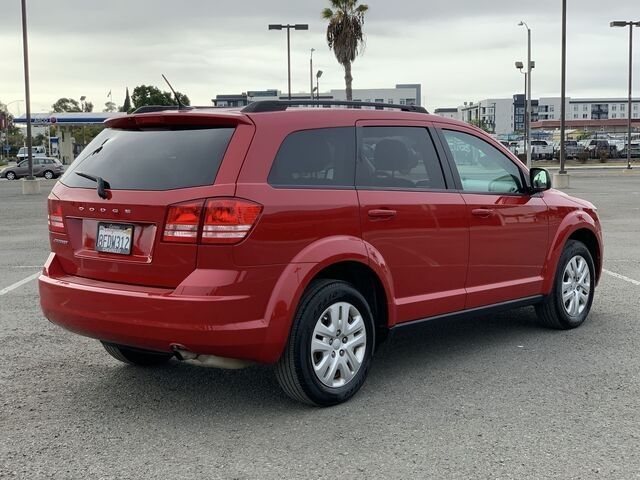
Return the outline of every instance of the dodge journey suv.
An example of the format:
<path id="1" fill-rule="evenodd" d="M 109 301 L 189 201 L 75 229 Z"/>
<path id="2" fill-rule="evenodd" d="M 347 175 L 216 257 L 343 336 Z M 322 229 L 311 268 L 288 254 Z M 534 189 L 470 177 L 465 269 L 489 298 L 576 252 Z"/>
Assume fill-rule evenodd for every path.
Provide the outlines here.
<path id="1" fill-rule="evenodd" d="M 113 118 L 68 169 L 47 199 L 51 251 L 39 281 L 41 305 L 47 319 L 73 332 L 100 340 L 112 357 L 129 364 L 148 366 L 176 359 L 202 365 L 235 368 L 255 363 L 272 364 L 282 389 L 294 399 L 321 407 L 343 402 L 356 393 L 366 379 L 376 349 L 391 331 L 436 318 L 486 314 L 517 307 L 534 306 L 542 326 L 567 330 L 581 325 L 588 315 L 602 267 L 603 249 L 600 224 L 593 204 L 551 189 L 549 174 L 544 169 L 528 169 L 502 145 L 471 125 L 428 114 L 421 107 L 359 104 L 361 108 L 302 108 L 294 102 L 264 102 L 239 109 L 153 111 Z"/>

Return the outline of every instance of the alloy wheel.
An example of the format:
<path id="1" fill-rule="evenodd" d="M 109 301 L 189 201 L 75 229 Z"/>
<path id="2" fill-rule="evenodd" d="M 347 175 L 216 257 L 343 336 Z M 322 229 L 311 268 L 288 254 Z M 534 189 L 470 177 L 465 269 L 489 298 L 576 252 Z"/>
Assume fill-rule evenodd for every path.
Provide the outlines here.
<path id="1" fill-rule="evenodd" d="M 562 303 L 567 314 L 574 317 L 580 315 L 584 310 L 589 300 L 591 285 L 590 271 L 587 261 L 580 255 L 576 255 L 570 259 L 566 266 L 563 274 L 562 287 Z"/>

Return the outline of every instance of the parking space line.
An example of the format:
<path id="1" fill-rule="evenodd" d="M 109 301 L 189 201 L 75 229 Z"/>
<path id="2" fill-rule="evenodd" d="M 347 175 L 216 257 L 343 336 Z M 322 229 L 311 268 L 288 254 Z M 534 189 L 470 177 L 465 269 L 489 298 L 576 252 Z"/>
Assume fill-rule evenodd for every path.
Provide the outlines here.
<path id="1" fill-rule="evenodd" d="M 633 279 L 617 273 L 604 269 L 603 268 L 603 272 L 611 276 L 622 280 L 640 287 L 640 281 Z"/>
<path id="2" fill-rule="evenodd" d="M 2 296 L 19 287 L 37 278 L 41 273 L 40 271 L 37 272 L 9 286 L 0 290 L 0 296 Z"/>

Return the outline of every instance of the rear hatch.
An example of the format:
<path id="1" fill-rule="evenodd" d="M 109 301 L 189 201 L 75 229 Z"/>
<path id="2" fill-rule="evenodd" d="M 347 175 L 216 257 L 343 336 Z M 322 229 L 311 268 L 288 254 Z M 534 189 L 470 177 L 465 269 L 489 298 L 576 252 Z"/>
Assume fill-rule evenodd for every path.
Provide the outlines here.
<path id="1" fill-rule="evenodd" d="M 242 115 L 164 112 L 123 117 L 106 123 L 113 128 L 106 128 L 90 143 L 64 174 L 49 198 L 49 226 L 52 250 L 56 253 L 63 269 L 67 274 L 105 281 L 150 286 L 175 287 L 196 268 L 201 211 L 207 198 L 233 196 L 235 188 L 235 179 L 253 132 L 253 126 Z M 227 255 L 222 248 L 219 254 Z"/>

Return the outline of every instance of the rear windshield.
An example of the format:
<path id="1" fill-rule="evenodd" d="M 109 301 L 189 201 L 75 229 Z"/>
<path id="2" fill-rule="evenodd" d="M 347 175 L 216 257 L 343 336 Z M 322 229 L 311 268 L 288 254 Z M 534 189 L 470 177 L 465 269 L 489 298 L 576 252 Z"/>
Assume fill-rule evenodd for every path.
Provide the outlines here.
<path id="1" fill-rule="evenodd" d="M 205 128 L 200 129 L 136 131 L 111 129 L 105 129 L 86 147 L 61 178 L 61 182 L 70 187 L 95 188 L 97 184 L 75 173 L 80 172 L 96 177 L 102 177 L 113 190 L 166 190 L 211 185 L 214 181 L 234 129 L 230 128 Z"/>

